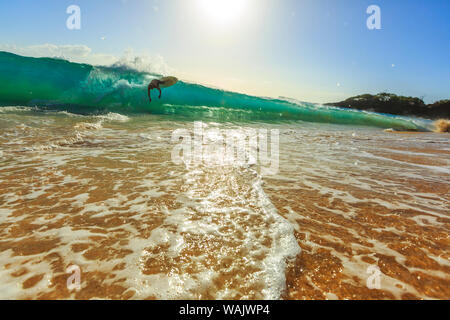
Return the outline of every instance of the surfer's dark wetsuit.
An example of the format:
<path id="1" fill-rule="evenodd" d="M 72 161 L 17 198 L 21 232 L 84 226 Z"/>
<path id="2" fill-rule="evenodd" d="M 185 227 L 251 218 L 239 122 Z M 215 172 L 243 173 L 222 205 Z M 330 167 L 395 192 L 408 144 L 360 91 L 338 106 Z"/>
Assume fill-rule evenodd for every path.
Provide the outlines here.
<path id="1" fill-rule="evenodd" d="M 160 87 L 159 87 L 163 82 L 159 80 L 155 79 L 153 80 L 152 80 L 148 87 L 148 95 L 150 102 L 152 101 L 150 91 L 153 89 L 157 89 L 159 92 L 159 99 L 161 99 L 161 95 L 162 93 Z"/>

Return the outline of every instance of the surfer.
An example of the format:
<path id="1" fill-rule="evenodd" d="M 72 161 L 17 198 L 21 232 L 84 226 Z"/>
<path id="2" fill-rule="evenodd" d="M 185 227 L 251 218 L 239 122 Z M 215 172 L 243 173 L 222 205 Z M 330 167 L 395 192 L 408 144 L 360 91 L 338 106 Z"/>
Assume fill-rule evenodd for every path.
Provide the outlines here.
<path id="1" fill-rule="evenodd" d="M 161 96 L 162 92 L 160 88 L 160 85 L 164 82 L 157 79 L 153 79 L 148 86 L 148 96 L 151 103 L 152 99 L 151 101 L 151 95 L 150 93 L 152 89 L 157 89 L 159 92 L 159 99 L 161 99 Z"/>
<path id="2" fill-rule="evenodd" d="M 159 92 L 159 99 L 161 99 L 161 88 L 167 88 L 175 85 L 178 81 L 177 77 L 169 76 L 168 77 L 164 77 L 160 79 L 153 79 L 150 83 L 148 87 L 148 94 L 150 102 L 152 101 L 151 98 L 151 94 L 150 94 L 152 89 L 157 89 Z"/>

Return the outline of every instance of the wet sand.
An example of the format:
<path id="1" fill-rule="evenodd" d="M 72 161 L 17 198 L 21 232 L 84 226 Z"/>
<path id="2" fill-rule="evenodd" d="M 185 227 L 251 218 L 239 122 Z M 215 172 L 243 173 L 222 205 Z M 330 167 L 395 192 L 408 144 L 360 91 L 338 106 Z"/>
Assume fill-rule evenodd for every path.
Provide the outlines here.
<path id="1" fill-rule="evenodd" d="M 7 125 L 1 129 L 0 141 L 3 156 L 0 173 L 0 297 L 8 299 L 265 299 L 450 299 L 449 172 L 450 139 L 445 134 L 400 135 L 362 128 L 355 130 L 337 126 L 326 128 L 296 124 L 266 126 L 280 130 L 280 169 L 277 175 L 261 177 L 251 168 L 223 167 L 184 168 L 171 162 L 171 132 L 176 128 L 190 128 L 192 123 L 166 121 L 159 119 L 143 124 L 89 119 L 11 115 Z M 81 291 L 67 289 L 67 267 L 77 264 L 81 270 Z M 366 284 L 370 265 L 380 269 L 380 289 L 369 289 Z"/>

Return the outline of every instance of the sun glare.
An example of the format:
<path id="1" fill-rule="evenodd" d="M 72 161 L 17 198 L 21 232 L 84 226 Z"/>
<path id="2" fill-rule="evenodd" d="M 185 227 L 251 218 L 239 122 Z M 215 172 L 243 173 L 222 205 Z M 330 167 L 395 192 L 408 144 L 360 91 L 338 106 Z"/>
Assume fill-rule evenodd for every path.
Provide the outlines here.
<path id="1" fill-rule="evenodd" d="M 197 0 L 200 8 L 205 16 L 210 20 L 218 24 L 228 24 L 234 22 L 243 15 L 248 4 L 248 0 Z"/>

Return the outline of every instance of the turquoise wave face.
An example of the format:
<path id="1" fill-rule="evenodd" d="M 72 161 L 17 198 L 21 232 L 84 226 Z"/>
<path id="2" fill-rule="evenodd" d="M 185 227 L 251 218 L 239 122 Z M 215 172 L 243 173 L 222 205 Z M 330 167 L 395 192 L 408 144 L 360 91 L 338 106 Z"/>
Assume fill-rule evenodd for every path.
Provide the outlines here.
<path id="1" fill-rule="evenodd" d="M 147 95 L 147 84 L 158 75 L 117 67 L 100 67 L 83 64 L 72 63 L 61 59 L 24 57 L 5 52 L 0 52 L 0 104 L 16 106 L 36 106 L 47 109 L 62 110 L 85 114 L 96 114 L 106 112 L 118 112 L 128 114 L 144 113 L 165 114 L 177 114 L 199 120 L 207 118 L 217 121 L 250 121 L 257 120 L 270 121 L 299 120 L 315 122 L 372 126 L 400 130 L 429 131 L 429 125 L 425 122 L 411 119 L 304 103 L 295 103 L 278 99 L 268 99 L 230 92 L 181 81 L 169 88 L 164 89 L 161 101 L 157 97 L 157 92 L 153 91 L 153 102 L 149 103 Z"/>

